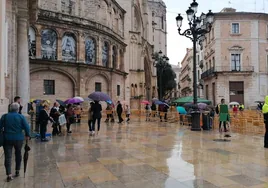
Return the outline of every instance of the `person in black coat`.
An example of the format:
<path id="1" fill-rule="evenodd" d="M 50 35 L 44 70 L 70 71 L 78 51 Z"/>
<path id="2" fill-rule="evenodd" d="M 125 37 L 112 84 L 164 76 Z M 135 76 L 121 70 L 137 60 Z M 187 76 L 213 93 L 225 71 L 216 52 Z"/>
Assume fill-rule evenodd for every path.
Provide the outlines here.
<path id="1" fill-rule="evenodd" d="M 118 116 L 119 122 L 117 123 L 122 123 L 123 121 L 122 114 L 123 110 L 122 105 L 119 100 L 117 104 L 117 109 L 116 109 Z"/>
<path id="2" fill-rule="evenodd" d="M 53 119 L 54 120 L 53 127 L 52 135 L 61 135 L 61 126 L 59 124 L 59 116 L 61 115 L 59 111 L 60 110 L 59 108 L 60 104 L 57 102 L 55 102 L 53 107 L 50 112 L 50 115 Z"/>
<path id="3" fill-rule="evenodd" d="M 52 118 L 50 117 L 49 112 L 49 106 L 46 104 L 45 104 L 43 109 L 40 112 L 39 117 L 40 129 L 40 133 L 41 141 L 44 142 L 49 141 L 46 138 L 46 134 L 48 121 L 54 122 Z"/>
<path id="4" fill-rule="evenodd" d="M 95 102 L 92 107 L 93 117 L 93 124 L 92 131 L 93 129 L 92 135 L 96 134 L 95 133 L 95 124 L 97 120 L 98 126 L 98 130 L 97 135 L 100 129 L 100 124 L 102 116 L 101 114 L 102 112 L 102 107 L 99 103 L 99 101 L 93 101 Z"/>

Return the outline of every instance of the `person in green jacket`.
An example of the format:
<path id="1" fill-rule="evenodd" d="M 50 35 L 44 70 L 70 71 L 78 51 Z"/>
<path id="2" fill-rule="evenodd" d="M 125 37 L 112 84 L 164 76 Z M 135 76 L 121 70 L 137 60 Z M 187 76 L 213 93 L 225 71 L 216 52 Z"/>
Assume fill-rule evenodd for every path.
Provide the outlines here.
<path id="1" fill-rule="evenodd" d="M 268 96 L 265 97 L 265 102 L 262 108 L 262 112 L 264 117 L 265 129 L 264 143 L 264 147 L 267 148 L 268 148 Z"/>

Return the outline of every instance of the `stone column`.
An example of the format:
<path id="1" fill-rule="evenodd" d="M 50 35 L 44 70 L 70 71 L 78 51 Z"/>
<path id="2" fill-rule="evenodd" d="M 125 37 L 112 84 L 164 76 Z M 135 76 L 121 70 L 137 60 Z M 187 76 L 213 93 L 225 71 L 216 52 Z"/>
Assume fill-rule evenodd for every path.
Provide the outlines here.
<path id="1" fill-rule="evenodd" d="M 61 61 L 62 59 L 62 37 L 60 36 L 58 36 L 57 45 L 57 60 Z"/>
<path id="2" fill-rule="evenodd" d="M 97 60 L 96 65 L 103 66 L 102 63 L 102 42 L 103 42 L 99 37 L 96 41 L 96 62 Z"/>
<path id="3" fill-rule="evenodd" d="M 36 33 L 36 58 L 38 59 L 42 59 L 41 54 L 41 35 L 38 33 Z"/>
<path id="4" fill-rule="evenodd" d="M 120 62 L 121 58 L 120 60 L 121 57 L 120 50 L 118 47 L 117 52 L 117 58 L 116 69 L 120 69 Z"/>
<path id="5" fill-rule="evenodd" d="M 82 62 L 85 63 L 85 36 L 83 34 L 79 33 L 78 37 L 79 37 L 78 41 L 77 60 L 82 63 Z"/>
<path id="6" fill-rule="evenodd" d="M 22 98 L 21 103 L 23 106 L 23 114 L 27 114 L 27 103 L 29 102 L 30 98 L 30 76 L 29 67 L 28 46 L 28 26 L 29 28 L 28 21 L 28 9 L 27 0 L 18 0 L 19 2 L 17 3 L 18 7 L 17 26 L 17 65 L 18 69 L 17 82 L 17 94 Z"/>
<path id="7" fill-rule="evenodd" d="M 109 60 L 108 65 L 109 63 L 108 67 L 110 68 L 113 68 L 113 46 L 114 45 L 110 44 L 109 49 Z"/>

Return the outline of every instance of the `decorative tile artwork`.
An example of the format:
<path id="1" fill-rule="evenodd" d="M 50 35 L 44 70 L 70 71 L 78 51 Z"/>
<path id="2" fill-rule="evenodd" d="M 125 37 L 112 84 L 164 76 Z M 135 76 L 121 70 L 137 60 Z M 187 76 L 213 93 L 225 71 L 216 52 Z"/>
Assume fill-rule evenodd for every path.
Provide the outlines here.
<path id="1" fill-rule="evenodd" d="M 46 29 L 42 31 L 41 36 L 41 55 L 42 59 L 55 60 L 57 60 L 57 36 L 56 32 L 50 29 Z"/>
<path id="2" fill-rule="evenodd" d="M 87 64 L 96 64 L 96 45 L 94 40 L 90 38 L 87 38 L 85 41 L 85 60 Z"/>
<path id="3" fill-rule="evenodd" d="M 34 29 L 31 27 L 29 29 L 28 37 L 28 41 L 29 57 L 31 58 L 35 58 L 36 56 L 36 38 L 35 34 L 36 34 Z"/>
<path id="4" fill-rule="evenodd" d="M 72 34 L 65 34 L 63 38 L 62 39 L 62 60 L 65 61 L 75 61 L 76 59 L 76 42 Z"/>
<path id="5" fill-rule="evenodd" d="M 107 42 L 104 42 L 102 49 L 102 62 L 103 66 L 107 67 L 109 63 L 109 46 Z"/>

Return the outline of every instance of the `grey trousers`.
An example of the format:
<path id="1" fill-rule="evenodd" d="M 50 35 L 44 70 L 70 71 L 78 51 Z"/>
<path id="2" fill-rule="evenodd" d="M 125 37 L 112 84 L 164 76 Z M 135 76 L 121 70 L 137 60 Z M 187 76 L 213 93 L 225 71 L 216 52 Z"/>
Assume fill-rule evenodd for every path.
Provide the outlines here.
<path id="1" fill-rule="evenodd" d="M 11 141 L 7 140 L 5 141 L 3 146 L 4 150 L 5 160 L 4 164 L 6 169 L 6 175 L 9 175 L 13 173 L 11 173 L 12 155 L 12 150 L 14 146 L 15 152 L 15 159 L 16 163 L 15 170 L 18 171 L 20 170 L 22 158 L 21 150 L 23 145 L 23 140 L 17 140 Z"/>

